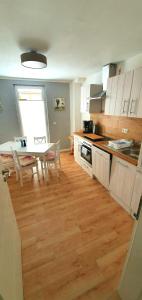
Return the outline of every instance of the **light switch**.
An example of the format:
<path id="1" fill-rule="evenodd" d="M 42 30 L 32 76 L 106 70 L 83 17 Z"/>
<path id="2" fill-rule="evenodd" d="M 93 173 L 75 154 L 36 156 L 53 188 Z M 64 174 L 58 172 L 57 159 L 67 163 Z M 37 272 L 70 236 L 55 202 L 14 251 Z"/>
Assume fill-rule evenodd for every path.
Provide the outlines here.
<path id="1" fill-rule="evenodd" d="M 56 125 L 56 122 L 54 120 L 53 125 Z"/>

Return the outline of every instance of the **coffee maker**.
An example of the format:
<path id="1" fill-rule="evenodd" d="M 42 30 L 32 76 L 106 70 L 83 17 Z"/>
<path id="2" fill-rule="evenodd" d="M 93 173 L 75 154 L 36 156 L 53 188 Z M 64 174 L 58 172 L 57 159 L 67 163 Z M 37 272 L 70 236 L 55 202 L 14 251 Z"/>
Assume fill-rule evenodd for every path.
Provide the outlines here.
<path id="1" fill-rule="evenodd" d="M 83 123 L 83 133 L 93 133 L 93 121 L 91 120 L 88 121 L 84 120 Z"/>

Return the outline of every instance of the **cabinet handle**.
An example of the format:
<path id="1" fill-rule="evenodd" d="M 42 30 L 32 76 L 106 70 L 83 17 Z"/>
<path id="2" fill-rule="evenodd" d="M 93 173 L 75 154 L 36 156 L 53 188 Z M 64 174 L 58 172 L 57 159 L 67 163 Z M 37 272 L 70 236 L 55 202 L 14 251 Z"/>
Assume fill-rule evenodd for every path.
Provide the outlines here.
<path id="1" fill-rule="evenodd" d="M 131 104 L 130 110 L 130 114 L 135 113 L 136 102 L 137 100 L 132 99 Z M 133 103 L 135 103 L 134 108 L 132 111 L 133 105 Z"/>
<path id="2" fill-rule="evenodd" d="M 123 106 L 122 113 L 127 113 L 127 111 L 125 111 L 125 107 L 127 102 L 128 102 L 128 100 L 124 100 L 123 102 Z"/>

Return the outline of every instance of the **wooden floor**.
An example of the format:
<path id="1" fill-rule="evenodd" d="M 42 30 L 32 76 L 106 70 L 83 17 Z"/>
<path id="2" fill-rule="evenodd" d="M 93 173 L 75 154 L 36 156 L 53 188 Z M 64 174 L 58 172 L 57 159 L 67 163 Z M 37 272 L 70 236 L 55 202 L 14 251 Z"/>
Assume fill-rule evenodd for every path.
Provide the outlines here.
<path id="1" fill-rule="evenodd" d="M 96 180 L 92 180 L 74 161 L 73 157 L 68 153 L 64 153 L 61 158 L 62 166 L 59 181 L 53 173 L 47 185 L 43 181 L 39 184 L 36 178 L 36 174 L 33 182 L 29 176 L 24 179 L 24 186 L 22 189 L 15 181 L 15 176 L 10 178 L 9 183 L 13 204 L 21 234 L 22 242 L 23 274 L 24 290 L 25 300 L 70 300 L 72 299 L 85 300 L 91 299 L 96 300 L 106 300 L 111 293 L 116 289 L 125 258 L 132 230 L 133 222 L 130 216 L 112 199 L 107 191 Z"/>

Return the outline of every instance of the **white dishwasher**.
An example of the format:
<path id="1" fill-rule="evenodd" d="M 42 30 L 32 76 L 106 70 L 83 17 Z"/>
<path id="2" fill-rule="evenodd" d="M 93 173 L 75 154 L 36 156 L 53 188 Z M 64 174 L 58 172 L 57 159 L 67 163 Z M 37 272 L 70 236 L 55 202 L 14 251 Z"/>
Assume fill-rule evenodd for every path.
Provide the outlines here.
<path id="1" fill-rule="evenodd" d="M 100 149 L 95 146 L 92 146 L 92 170 L 93 174 L 103 186 L 107 189 L 109 189 L 110 175 L 111 158 L 111 154 L 108 153 Z"/>

